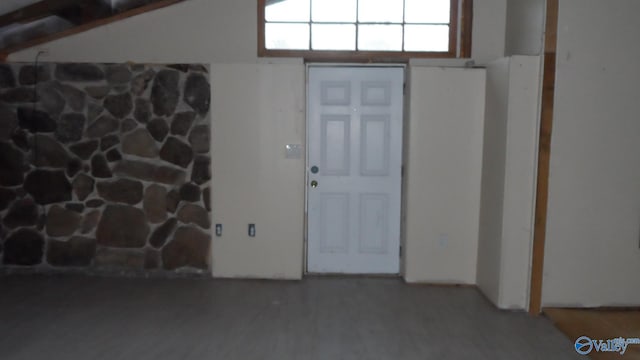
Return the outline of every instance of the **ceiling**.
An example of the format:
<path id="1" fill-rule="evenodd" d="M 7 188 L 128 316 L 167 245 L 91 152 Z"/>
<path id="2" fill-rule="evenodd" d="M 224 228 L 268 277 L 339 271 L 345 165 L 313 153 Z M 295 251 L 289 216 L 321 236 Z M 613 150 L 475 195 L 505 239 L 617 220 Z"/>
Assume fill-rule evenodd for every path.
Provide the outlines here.
<path id="1" fill-rule="evenodd" d="M 0 55 L 6 55 L 12 52 L 69 35 L 124 18 L 142 13 L 183 1 L 184 0 L 0 0 Z"/>

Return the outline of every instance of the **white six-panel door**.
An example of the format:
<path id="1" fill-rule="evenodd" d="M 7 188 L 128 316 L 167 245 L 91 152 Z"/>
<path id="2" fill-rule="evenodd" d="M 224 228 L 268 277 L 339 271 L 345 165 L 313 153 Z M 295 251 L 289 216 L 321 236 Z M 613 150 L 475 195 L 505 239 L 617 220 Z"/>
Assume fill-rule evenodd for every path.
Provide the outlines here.
<path id="1" fill-rule="evenodd" d="M 311 273 L 391 274 L 399 274 L 401 179 L 403 86 L 404 69 L 400 67 L 309 67 L 308 109 L 308 179 L 307 183 L 308 215 L 308 253 L 307 270 Z"/>

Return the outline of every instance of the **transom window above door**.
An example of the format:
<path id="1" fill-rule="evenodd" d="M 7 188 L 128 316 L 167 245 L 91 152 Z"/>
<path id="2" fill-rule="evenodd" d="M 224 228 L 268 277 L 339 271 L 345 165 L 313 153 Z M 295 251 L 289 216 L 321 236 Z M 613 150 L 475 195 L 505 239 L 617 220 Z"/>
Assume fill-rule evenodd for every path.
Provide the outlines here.
<path id="1" fill-rule="evenodd" d="M 258 23 L 259 56 L 292 56 L 316 59 L 365 59 L 425 57 L 468 57 L 470 45 L 471 0 L 259 0 Z"/>

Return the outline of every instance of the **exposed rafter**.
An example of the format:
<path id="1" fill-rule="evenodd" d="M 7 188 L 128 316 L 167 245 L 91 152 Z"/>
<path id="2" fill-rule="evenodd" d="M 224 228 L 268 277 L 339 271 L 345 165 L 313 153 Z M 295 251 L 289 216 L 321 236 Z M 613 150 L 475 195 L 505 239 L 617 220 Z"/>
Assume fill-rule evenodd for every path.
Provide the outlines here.
<path id="1" fill-rule="evenodd" d="M 43 0 L 0 16 L 0 28 L 11 29 L 14 33 L 16 27 L 33 24 L 42 19 L 55 17 L 66 23 L 66 29 L 53 29 L 45 33 L 27 34 L 18 42 L 0 46 L 0 62 L 11 53 L 68 36 L 89 30 L 94 28 L 181 2 L 186 0 L 132 0 L 130 4 L 125 4 L 124 11 L 121 3 L 115 10 L 111 1 L 99 0 Z M 0 29 L 0 37 L 3 33 Z"/>

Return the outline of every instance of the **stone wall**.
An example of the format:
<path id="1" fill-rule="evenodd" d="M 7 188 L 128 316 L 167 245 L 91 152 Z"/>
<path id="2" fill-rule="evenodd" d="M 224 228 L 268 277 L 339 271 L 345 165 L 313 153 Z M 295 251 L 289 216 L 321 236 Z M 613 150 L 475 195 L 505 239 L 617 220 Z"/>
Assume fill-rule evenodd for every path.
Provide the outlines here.
<path id="1" fill-rule="evenodd" d="M 173 272 L 208 273 L 210 266 L 210 140 L 209 119 L 210 87 L 207 67 L 201 65 L 65 64 L 0 64 L 0 249 L 1 267 L 5 269 L 33 269 L 40 271 L 78 270 L 82 271 Z"/>

